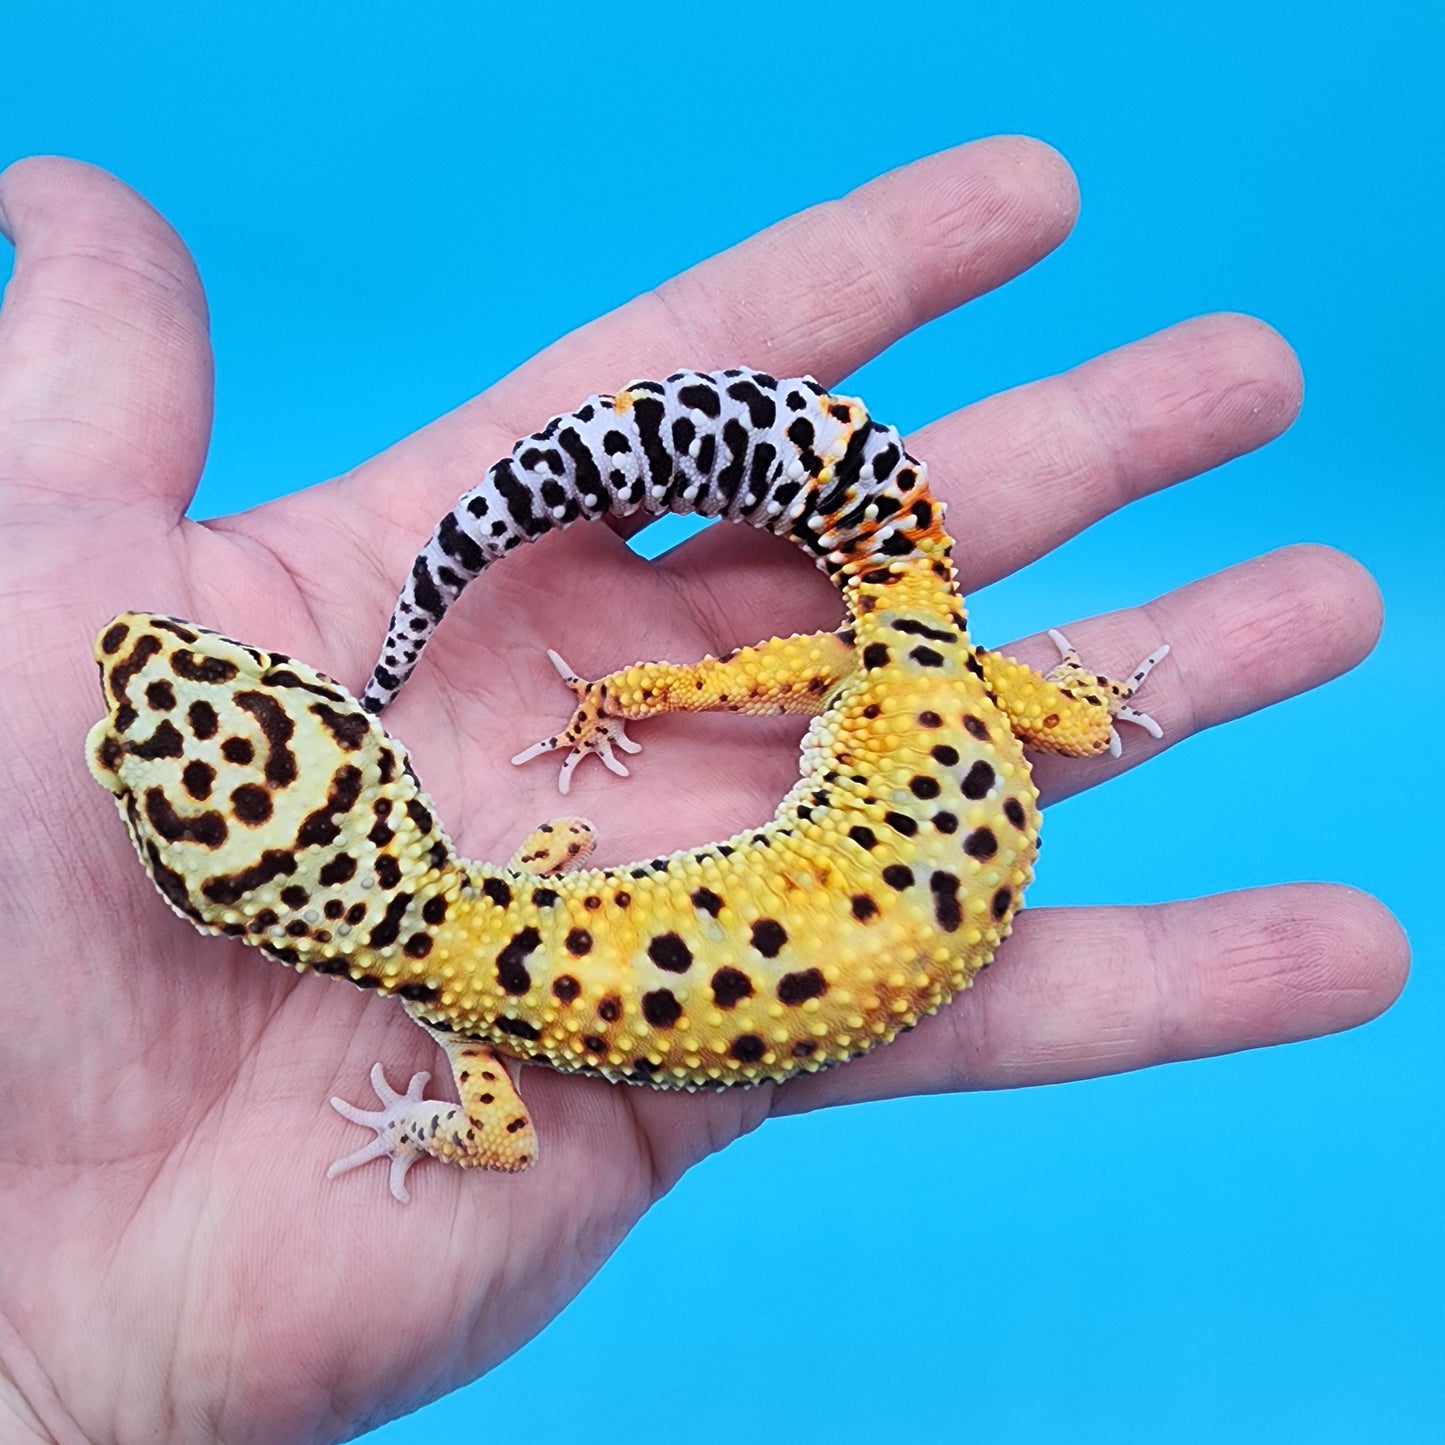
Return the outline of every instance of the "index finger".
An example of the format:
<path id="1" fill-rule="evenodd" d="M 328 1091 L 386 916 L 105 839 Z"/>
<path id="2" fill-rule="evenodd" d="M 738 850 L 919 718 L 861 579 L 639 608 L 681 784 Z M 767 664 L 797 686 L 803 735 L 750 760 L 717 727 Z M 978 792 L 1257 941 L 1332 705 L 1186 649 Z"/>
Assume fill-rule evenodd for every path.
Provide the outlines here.
<path id="1" fill-rule="evenodd" d="M 591 394 L 616 389 L 633 378 L 664 375 L 681 366 L 706 369 L 742 364 L 785 376 L 807 372 L 830 384 L 931 318 L 991 290 L 1027 268 L 1065 239 L 1077 214 L 1077 188 L 1067 164 L 1048 146 L 1020 137 L 1001 137 L 962 145 L 885 174 L 840 199 L 814 206 L 701 263 L 550 346 L 480 396 L 363 465 L 346 480 L 347 505 L 400 522 L 383 540 L 386 570 L 399 578 L 439 514 L 517 439 Z M 408 494 L 398 499 L 398 476 L 404 477 Z"/>

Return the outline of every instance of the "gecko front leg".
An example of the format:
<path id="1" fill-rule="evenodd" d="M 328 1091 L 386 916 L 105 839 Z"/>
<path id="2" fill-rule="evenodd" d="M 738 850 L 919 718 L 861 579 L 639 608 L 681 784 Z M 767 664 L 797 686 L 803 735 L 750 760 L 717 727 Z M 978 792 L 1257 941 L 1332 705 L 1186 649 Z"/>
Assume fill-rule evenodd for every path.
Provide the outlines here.
<path id="1" fill-rule="evenodd" d="M 334 1178 L 374 1159 L 389 1160 L 391 1194 L 402 1203 L 410 1201 L 404 1180 L 411 1165 L 428 1156 L 459 1165 L 516 1173 L 536 1163 L 538 1149 L 535 1129 L 515 1082 L 521 1066 L 482 1041 L 442 1033 L 417 1020 L 448 1054 L 461 1104 L 426 1099 L 422 1092 L 431 1075 L 424 1072 L 414 1075 L 405 1094 L 392 1090 L 380 1062 L 373 1067 L 370 1080 L 383 1107 L 368 1111 L 334 1096 L 329 1102 L 345 1119 L 374 1131 L 376 1138 L 329 1166 L 328 1178 Z"/>

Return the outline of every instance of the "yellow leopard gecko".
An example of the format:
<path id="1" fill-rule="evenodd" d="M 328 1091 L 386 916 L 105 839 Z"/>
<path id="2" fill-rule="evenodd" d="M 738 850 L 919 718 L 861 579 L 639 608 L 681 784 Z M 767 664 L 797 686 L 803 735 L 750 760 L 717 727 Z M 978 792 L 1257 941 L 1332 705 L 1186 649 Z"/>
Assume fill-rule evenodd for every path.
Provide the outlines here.
<path id="1" fill-rule="evenodd" d="M 896 431 L 812 381 L 733 370 L 680 373 L 593 398 L 521 442 L 458 501 L 416 560 L 361 703 L 314 669 L 172 618 L 125 613 L 104 626 L 95 645 L 108 714 L 88 735 L 90 769 L 114 795 L 141 859 L 168 904 L 204 932 L 240 939 L 282 962 L 396 996 L 450 1058 L 461 1106 L 423 1098 L 424 1074 L 400 1095 L 373 1069 L 379 1111 L 332 1103 L 376 1138 L 331 1168 L 337 1174 L 375 1157 L 389 1160 L 391 1192 L 404 1202 L 406 1169 L 421 1157 L 515 1172 L 536 1162 L 539 1142 L 516 1086 L 519 1061 L 621 1081 L 691 1089 L 783 1079 L 859 1056 L 936 1010 L 991 960 L 1031 880 L 1040 817 L 1024 746 L 1080 756 L 1118 748 L 1115 719 L 1160 729 L 1127 701 L 1167 648 L 1159 648 L 1122 683 L 1087 670 L 1058 633 L 1062 662 L 1046 676 L 970 642 L 940 505 Z M 847 618 L 838 631 L 777 639 L 689 665 L 639 663 L 589 683 L 552 657 L 578 701 L 569 726 L 513 759 L 563 749 L 561 791 L 587 753 L 625 773 L 614 749 L 636 752 L 624 723 L 675 710 L 810 714 L 800 777 L 767 825 L 718 843 L 623 867 L 587 869 L 591 827 L 568 817 L 541 825 L 503 868 L 457 858 L 400 745 L 374 720 L 414 667 L 426 641 L 469 581 L 521 543 L 573 522 L 640 510 L 720 516 L 783 535 L 805 549 L 841 591 Z"/>

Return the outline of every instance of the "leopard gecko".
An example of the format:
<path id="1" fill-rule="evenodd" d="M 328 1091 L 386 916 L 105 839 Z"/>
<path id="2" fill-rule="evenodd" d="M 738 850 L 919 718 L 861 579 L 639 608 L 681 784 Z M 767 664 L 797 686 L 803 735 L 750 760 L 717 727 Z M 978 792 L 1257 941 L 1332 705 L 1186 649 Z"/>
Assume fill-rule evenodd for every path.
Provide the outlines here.
<path id="1" fill-rule="evenodd" d="M 1032 874 L 1040 818 L 1025 747 L 1078 756 L 1118 750 L 1117 720 L 1160 729 L 1128 702 L 1166 646 L 1119 682 L 1089 670 L 1057 632 L 1062 661 L 1046 676 L 970 641 L 942 507 L 897 432 L 813 381 L 736 370 L 684 371 L 592 398 L 523 440 L 456 503 L 417 557 L 360 703 L 316 669 L 170 617 L 125 612 L 102 627 L 95 648 L 108 715 L 91 730 L 86 750 L 94 776 L 113 793 L 140 858 L 167 903 L 203 932 L 237 939 L 286 964 L 395 996 L 449 1057 L 461 1106 L 424 1098 L 425 1074 L 400 1094 L 373 1068 L 379 1110 L 331 1102 L 376 1137 L 331 1168 L 335 1175 L 375 1157 L 389 1161 L 391 1193 L 405 1202 L 407 1168 L 422 1157 L 512 1172 L 536 1163 L 539 1141 L 517 1084 L 523 1061 L 627 1083 L 693 1089 L 781 1080 L 851 1059 L 893 1038 L 965 988 L 1006 936 Z M 534 831 L 505 867 L 458 858 L 400 744 L 376 721 L 467 584 L 518 546 L 574 522 L 641 512 L 725 517 L 797 543 L 840 589 L 846 617 L 837 631 L 778 638 L 685 665 L 644 661 L 588 682 L 551 655 L 577 702 L 568 725 L 513 760 L 562 751 L 561 791 L 586 755 L 623 774 L 629 723 L 674 710 L 808 714 L 799 778 L 767 824 L 725 840 L 624 867 L 587 868 L 593 833 L 584 819 L 558 818 Z"/>

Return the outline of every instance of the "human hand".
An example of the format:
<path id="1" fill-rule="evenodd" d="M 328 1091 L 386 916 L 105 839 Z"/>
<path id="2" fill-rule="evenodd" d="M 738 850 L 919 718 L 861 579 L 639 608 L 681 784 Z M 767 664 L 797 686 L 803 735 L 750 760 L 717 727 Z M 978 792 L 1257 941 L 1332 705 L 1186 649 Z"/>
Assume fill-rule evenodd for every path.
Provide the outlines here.
<path id="1" fill-rule="evenodd" d="M 1061 241 L 1074 219 L 1074 182 L 1056 155 L 1031 142 L 996 139 L 927 159 L 771 229 L 551 347 L 477 399 L 337 481 L 207 525 L 182 518 L 205 456 L 212 397 L 204 302 L 188 256 L 163 221 L 113 179 L 68 161 L 26 161 L 0 177 L 0 223 L 18 247 L 0 323 L 0 441 L 8 793 L 16 839 L 0 865 L 11 940 L 2 964 L 8 1100 L 0 1146 L 0 1434 L 61 1439 L 334 1439 L 404 1411 L 475 1376 L 516 1349 L 582 1286 L 642 1212 L 691 1165 L 769 1117 L 867 1098 L 1067 1079 L 1319 1034 L 1364 1021 L 1393 999 L 1407 966 L 1402 936 L 1378 904 L 1346 889 L 1300 885 L 1141 909 L 1025 910 L 995 969 L 942 1013 L 864 1061 L 778 1087 L 687 1097 L 530 1070 L 525 1093 L 545 1149 L 540 1167 L 518 1178 L 424 1168 L 403 1211 L 375 1169 L 327 1182 L 325 1165 L 356 1142 L 325 1099 L 358 1096 L 376 1058 L 397 1078 L 440 1061 L 396 1005 L 274 966 L 247 949 L 200 937 L 161 905 L 82 758 L 86 730 L 101 710 L 88 649 L 98 625 L 124 607 L 172 613 L 304 659 L 360 690 L 413 554 L 457 493 L 545 417 L 638 376 L 741 363 L 833 382 L 914 326 L 1004 281 Z M 684 657 L 837 622 L 837 595 L 795 550 L 757 532 L 716 527 L 652 563 L 600 526 L 557 535 L 488 573 L 450 617 L 385 721 L 406 743 L 462 854 L 501 860 L 558 805 L 554 768 L 511 769 L 506 758 L 566 716 L 547 646 L 594 674 L 644 656 Z M 1293 357 L 1272 331 L 1243 318 L 1213 317 L 1179 326 L 1058 377 L 968 407 L 911 438 L 958 530 L 965 588 L 1014 570 L 1117 506 L 1265 442 L 1291 421 L 1300 393 Z M 1040 761 L 1035 773 L 1046 801 L 1135 765 L 1193 732 L 1313 686 L 1359 661 L 1375 639 L 1380 607 L 1371 581 L 1351 560 L 1321 548 L 1292 548 L 1207 579 L 1132 611 L 1066 627 L 1097 666 L 1124 667 L 1167 638 L 1175 653 L 1148 685 L 1163 744 L 1132 733 L 1121 761 Z M 651 722 L 630 784 L 584 769 L 570 803 L 600 823 L 602 864 L 720 837 L 769 816 L 796 769 L 797 721 L 684 717 Z M 1037 663 L 1050 645 L 1030 638 L 1015 650 Z"/>

